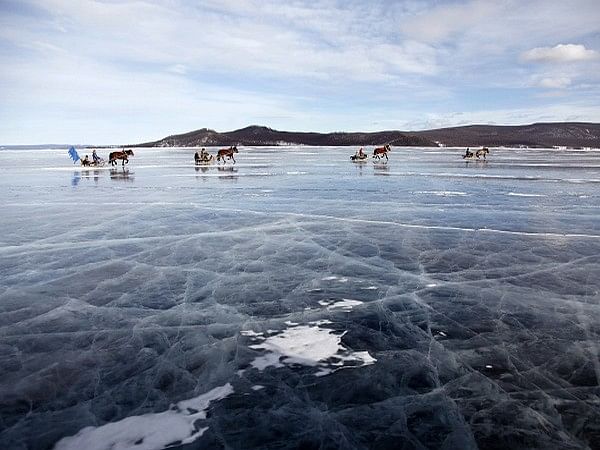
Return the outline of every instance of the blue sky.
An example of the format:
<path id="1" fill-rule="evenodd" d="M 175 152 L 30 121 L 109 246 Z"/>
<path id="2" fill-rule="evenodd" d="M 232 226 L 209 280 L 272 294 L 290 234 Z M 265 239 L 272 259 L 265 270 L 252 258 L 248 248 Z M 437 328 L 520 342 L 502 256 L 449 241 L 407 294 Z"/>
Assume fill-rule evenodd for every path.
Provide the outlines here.
<path id="1" fill-rule="evenodd" d="M 412 130 L 476 123 L 521 124 L 542 121 L 600 121 L 600 4 L 599 0 L 339 1 L 212 0 L 198 1 L 170 0 L 0 0 L 0 144 L 66 143 L 136 143 L 205 127 L 226 131 L 257 123 L 278 129 L 308 131 L 368 131 L 388 129 Z"/>

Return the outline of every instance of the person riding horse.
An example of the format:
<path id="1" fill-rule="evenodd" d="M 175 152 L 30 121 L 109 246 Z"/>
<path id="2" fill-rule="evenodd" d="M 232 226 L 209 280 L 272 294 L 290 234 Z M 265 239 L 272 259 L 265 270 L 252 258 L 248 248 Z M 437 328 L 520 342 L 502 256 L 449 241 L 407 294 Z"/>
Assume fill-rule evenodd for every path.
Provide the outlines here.
<path id="1" fill-rule="evenodd" d="M 469 150 L 471 149 L 467 148 L 465 154 L 464 156 L 463 154 L 463 159 L 467 158 L 471 158 L 475 155 Z"/>

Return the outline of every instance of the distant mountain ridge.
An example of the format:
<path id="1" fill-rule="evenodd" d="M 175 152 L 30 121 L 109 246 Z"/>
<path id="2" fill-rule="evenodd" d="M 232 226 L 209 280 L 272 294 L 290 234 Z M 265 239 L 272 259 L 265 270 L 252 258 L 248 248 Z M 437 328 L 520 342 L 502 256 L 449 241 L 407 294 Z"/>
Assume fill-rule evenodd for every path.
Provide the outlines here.
<path id="1" fill-rule="evenodd" d="M 474 125 L 419 131 L 341 132 L 328 133 L 279 131 L 263 126 L 252 125 L 238 130 L 221 133 L 211 129 L 205 128 L 178 135 L 172 135 L 156 141 L 134 145 L 141 147 L 198 147 L 239 145 L 254 146 L 299 145 L 325 146 L 376 145 L 389 144 L 393 146 L 422 146 L 426 147 L 445 146 L 512 146 L 545 147 L 563 146 L 570 147 L 600 147 L 600 123 L 564 122 L 562 123 L 540 123 L 516 126 Z"/>

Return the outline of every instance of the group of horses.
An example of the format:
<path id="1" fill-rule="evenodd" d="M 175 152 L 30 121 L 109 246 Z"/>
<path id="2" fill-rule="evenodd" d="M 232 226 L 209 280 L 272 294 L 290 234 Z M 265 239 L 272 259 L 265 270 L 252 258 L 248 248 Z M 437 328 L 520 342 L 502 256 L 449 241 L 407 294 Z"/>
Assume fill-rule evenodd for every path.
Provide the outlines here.
<path id="1" fill-rule="evenodd" d="M 488 147 L 484 147 L 477 150 L 473 153 L 467 148 L 466 153 L 461 157 L 464 159 L 475 159 L 480 160 L 481 156 L 486 161 L 486 156 L 490 153 Z M 381 147 L 376 147 L 373 151 L 372 158 L 378 160 L 378 161 L 384 157 L 388 162 L 388 154 L 391 150 L 389 143 Z M 360 152 L 350 157 L 351 161 L 357 162 L 367 160 L 368 156 L 366 153 L 363 153 L 361 148 Z"/>
<path id="2" fill-rule="evenodd" d="M 128 162 L 129 156 L 134 156 L 133 150 L 122 150 L 109 153 L 109 163 L 113 166 L 118 164 L 118 160 L 121 160 L 124 167 Z M 234 156 L 238 151 L 237 146 L 234 145 L 227 148 L 218 149 L 216 158 L 217 162 L 221 162 L 226 163 L 226 158 L 236 163 Z M 383 146 L 374 148 L 372 155 L 372 159 L 380 160 L 385 157 L 386 161 L 390 160 L 387 153 L 391 151 L 391 147 L 388 143 Z M 481 156 L 485 160 L 489 152 L 488 148 L 484 147 L 473 153 L 468 148 L 462 159 L 480 159 Z M 196 151 L 195 158 L 195 164 L 200 165 L 210 163 L 214 160 L 214 156 L 204 152 L 201 157 Z M 350 157 L 352 161 L 359 161 L 368 159 L 368 155 L 361 151 L 360 154 L 355 154 Z M 98 163 L 82 160 L 82 165 L 90 166 Z"/>

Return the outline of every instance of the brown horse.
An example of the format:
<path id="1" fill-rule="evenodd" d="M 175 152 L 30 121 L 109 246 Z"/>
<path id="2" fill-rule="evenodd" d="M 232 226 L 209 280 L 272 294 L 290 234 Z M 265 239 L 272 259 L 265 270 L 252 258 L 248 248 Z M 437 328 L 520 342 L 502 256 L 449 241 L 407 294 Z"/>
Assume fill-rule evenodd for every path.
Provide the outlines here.
<path id="1" fill-rule="evenodd" d="M 122 165 L 124 166 L 127 162 L 128 164 L 128 156 L 134 156 L 134 154 L 132 150 L 122 150 L 124 151 L 111 152 L 109 155 L 109 161 L 111 165 L 112 166 L 117 165 L 117 160 L 120 159 L 122 160 Z"/>
<path id="2" fill-rule="evenodd" d="M 226 162 L 225 159 L 226 155 L 229 159 L 232 159 L 234 164 L 235 164 L 234 153 L 238 153 L 238 150 L 236 146 L 231 146 L 231 147 L 224 149 L 222 149 L 218 150 L 217 155 L 217 162 L 221 161 L 222 158 L 224 164 Z"/>
<path id="3" fill-rule="evenodd" d="M 386 144 L 382 147 L 376 147 L 373 152 L 373 158 L 377 158 L 378 160 L 382 157 L 384 156 L 386 157 L 386 161 L 389 159 L 387 155 L 388 152 L 392 150 L 389 144 Z"/>

